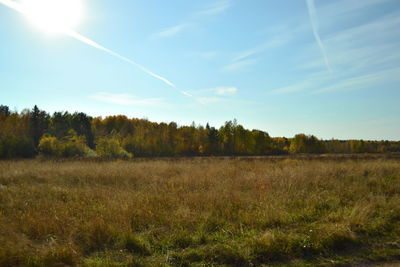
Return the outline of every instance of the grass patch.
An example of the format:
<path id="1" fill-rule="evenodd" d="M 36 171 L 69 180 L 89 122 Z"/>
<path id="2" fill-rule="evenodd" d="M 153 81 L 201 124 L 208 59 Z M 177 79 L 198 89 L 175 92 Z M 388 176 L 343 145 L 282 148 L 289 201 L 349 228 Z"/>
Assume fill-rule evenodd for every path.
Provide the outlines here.
<path id="1" fill-rule="evenodd" d="M 250 160 L 228 159 L 133 160 L 129 161 L 56 161 L 44 160 L 0 161 L 0 266 L 229 266 L 256 266 L 260 265 L 287 266 L 327 266 L 365 262 L 396 261 L 400 253 L 400 161 L 395 159 L 314 159 L 279 160 L 257 159 Z"/>

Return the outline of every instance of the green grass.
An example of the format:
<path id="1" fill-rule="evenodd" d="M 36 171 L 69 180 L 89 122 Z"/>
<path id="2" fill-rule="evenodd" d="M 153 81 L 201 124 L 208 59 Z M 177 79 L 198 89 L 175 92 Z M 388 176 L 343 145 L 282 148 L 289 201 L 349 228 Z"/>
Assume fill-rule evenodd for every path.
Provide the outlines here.
<path id="1" fill-rule="evenodd" d="M 0 161 L 0 266 L 349 266 L 353 264 L 375 262 L 394 262 L 400 260 L 400 161 L 395 159 L 255 159 L 251 160 L 207 158 L 201 159 L 109 161 L 94 162 L 30 160 L 24 161 Z"/>

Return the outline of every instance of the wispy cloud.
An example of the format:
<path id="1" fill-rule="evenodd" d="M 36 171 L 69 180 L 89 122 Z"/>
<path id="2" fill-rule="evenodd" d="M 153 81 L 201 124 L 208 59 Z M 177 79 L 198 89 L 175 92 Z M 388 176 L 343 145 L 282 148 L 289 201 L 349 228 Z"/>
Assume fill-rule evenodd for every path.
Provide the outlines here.
<path id="1" fill-rule="evenodd" d="M 236 71 L 253 65 L 257 63 L 261 55 L 259 54 L 265 53 L 270 50 L 284 46 L 290 42 L 293 38 L 294 34 L 284 25 L 283 25 L 273 27 L 264 33 L 267 35 L 266 41 L 258 45 L 242 51 L 236 53 L 229 64 L 225 65 L 223 68 L 224 71 Z"/>
<path id="2" fill-rule="evenodd" d="M 221 96 L 231 96 L 237 93 L 238 89 L 237 87 L 231 86 L 218 86 L 218 87 L 203 89 L 190 91 L 182 91 L 182 93 L 192 96 L 197 96 L 207 94 L 211 94 Z"/>
<path id="3" fill-rule="evenodd" d="M 271 93 L 276 94 L 284 94 L 304 91 L 312 94 L 316 94 L 340 91 L 345 91 L 367 89 L 372 88 L 381 89 L 382 85 L 400 83 L 400 68 L 396 67 L 379 71 L 375 71 L 361 75 L 353 75 L 351 76 L 343 74 L 330 75 L 322 72 L 316 74 L 309 77 L 304 81 L 292 84 L 288 86 L 272 90 Z"/>
<path id="4" fill-rule="evenodd" d="M 234 62 L 240 61 L 242 60 L 250 57 L 264 52 L 269 49 L 282 46 L 288 43 L 291 39 L 291 35 L 288 33 L 280 33 L 276 35 L 271 37 L 265 42 L 259 45 L 249 49 L 239 52 L 233 59 Z"/>
<path id="5" fill-rule="evenodd" d="M 251 66 L 257 63 L 258 60 L 256 59 L 247 59 L 235 62 L 234 62 L 224 66 L 222 69 L 224 71 L 236 71 L 242 69 L 246 67 Z"/>
<path id="6" fill-rule="evenodd" d="M 229 99 L 231 99 L 231 97 L 237 93 L 238 89 L 237 87 L 231 86 L 220 86 L 218 87 L 198 90 L 188 91 L 181 91 L 181 93 L 189 97 L 191 97 L 197 102 L 203 105 L 219 102 Z"/>
<path id="7" fill-rule="evenodd" d="M 215 2 L 210 5 L 205 9 L 196 13 L 195 14 L 196 17 L 207 16 L 211 15 L 215 15 L 223 12 L 232 6 L 232 1 L 230 0 L 220 0 Z"/>
<path id="8" fill-rule="evenodd" d="M 223 99 L 216 97 L 198 97 L 197 96 L 196 101 L 199 103 L 203 105 L 213 104 L 221 101 Z"/>
<path id="9" fill-rule="evenodd" d="M 166 38 L 170 37 L 175 36 L 187 29 L 190 25 L 191 24 L 179 24 L 165 29 L 159 32 L 152 35 L 152 38 L 157 39 L 162 38 Z"/>
<path id="10" fill-rule="evenodd" d="M 190 60 L 199 60 L 199 59 L 208 61 L 213 60 L 220 56 L 222 54 L 218 51 L 215 51 L 211 50 L 209 51 L 192 51 L 184 53 L 185 56 Z"/>
<path id="11" fill-rule="evenodd" d="M 151 35 L 152 40 L 153 39 L 166 38 L 175 36 L 181 33 L 186 30 L 191 26 L 195 25 L 198 20 L 203 17 L 212 15 L 216 15 L 223 12 L 229 8 L 232 4 L 232 0 L 220 0 L 211 4 L 203 10 L 194 13 L 188 21 L 187 23 L 183 23 L 170 27 L 164 29 L 158 32 Z M 7 0 L 0 0 L 5 1 Z"/>
<path id="12" fill-rule="evenodd" d="M 312 26 L 314 36 L 318 45 L 319 46 L 323 56 L 327 68 L 331 73 L 332 71 L 332 70 L 327 56 L 325 47 L 320 37 L 319 32 L 319 25 L 317 16 L 317 12 L 315 6 L 314 0 L 306 0 L 309 13 L 310 19 Z"/>
<path id="13" fill-rule="evenodd" d="M 182 90 L 181 93 L 186 96 L 191 97 L 193 97 L 193 95 L 187 91 Z"/>
<path id="14" fill-rule="evenodd" d="M 237 88 L 235 87 L 218 87 L 211 90 L 215 92 L 215 94 L 220 95 L 231 95 L 236 94 L 237 90 Z"/>
<path id="15" fill-rule="evenodd" d="M 104 92 L 99 92 L 89 96 L 92 99 L 102 102 L 116 105 L 133 106 L 149 106 L 156 107 L 165 106 L 165 104 L 163 100 L 159 98 L 146 98 L 142 99 L 130 94 L 125 93 L 119 94 Z"/>
<path id="16" fill-rule="evenodd" d="M 199 55 L 201 58 L 209 60 L 209 59 L 213 59 L 214 58 L 218 55 L 217 51 L 206 51 L 204 52 L 198 52 L 197 55 Z"/>
<path id="17" fill-rule="evenodd" d="M 309 91 L 324 83 L 326 81 L 331 78 L 331 75 L 327 75 L 327 73 L 325 72 L 317 72 L 310 75 L 300 82 L 296 82 L 286 86 L 272 90 L 270 93 L 275 94 L 285 94 L 303 91 Z"/>
<path id="18" fill-rule="evenodd" d="M 291 93 L 304 90 L 314 86 L 314 83 L 310 81 L 305 81 L 303 82 L 302 82 L 294 84 L 284 87 L 276 89 L 275 89 L 272 91 L 271 92 L 275 94 L 280 94 Z"/>
<path id="19" fill-rule="evenodd" d="M 377 72 L 376 72 L 365 75 L 358 76 L 343 80 L 326 87 L 320 88 L 312 93 L 321 93 L 334 91 L 355 90 L 376 87 L 386 83 L 396 82 L 400 82 L 400 68 L 391 69 Z"/>
<path id="20" fill-rule="evenodd" d="M 397 35 L 400 27 L 400 11 L 395 13 L 378 18 L 360 25 L 356 25 L 349 28 L 339 29 L 329 32 L 325 41 L 326 45 L 330 47 L 330 61 L 335 65 L 338 72 L 345 72 L 350 75 L 351 74 L 357 75 L 364 72 L 371 72 L 371 69 L 378 68 L 378 69 L 387 68 L 397 65 L 400 59 L 400 52 L 398 49 L 400 42 L 392 37 Z M 302 63 L 297 66 L 296 69 L 311 70 L 323 67 L 324 63 L 323 59 L 313 57 L 314 51 L 309 47 L 302 50 L 301 59 Z M 330 12 L 327 8 L 324 12 Z"/>
<path id="21" fill-rule="evenodd" d="M 330 12 L 326 15 L 331 16 L 341 16 L 346 14 L 347 13 L 357 11 L 379 5 L 384 4 L 384 3 L 394 1 L 392 0 L 362 0 L 364 1 L 356 0 L 337 0 L 335 1 L 327 1 L 325 6 L 321 8 L 321 11 L 325 13 L 323 9 L 329 10 Z"/>
<path id="22" fill-rule="evenodd" d="M 293 68 L 297 75 L 301 73 L 298 81 L 281 88 L 273 89 L 271 93 L 290 93 L 299 92 L 315 94 L 340 92 L 369 89 L 385 90 L 400 82 L 400 52 L 398 48 L 400 44 L 398 34 L 400 27 L 400 11 L 396 9 L 383 13 L 378 16 L 371 16 L 371 9 L 383 5 L 387 2 L 395 3 L 395 0 L 367 0 L 363 1 L 353 0 L 336 0 L 338 1 L 324 3 L 319 10 L 319 15 L 324 18 L 323 23 L 324 37 L 324 46 L 329 48 L 329 63 L 335 66 L 335 73 L 324 72 L 326 75 L 312 75 L 327 67 L 324 57 L 317 56 L 320 49 L 312 44 L 300 47 L 297 60 L 297 66 Z"/>

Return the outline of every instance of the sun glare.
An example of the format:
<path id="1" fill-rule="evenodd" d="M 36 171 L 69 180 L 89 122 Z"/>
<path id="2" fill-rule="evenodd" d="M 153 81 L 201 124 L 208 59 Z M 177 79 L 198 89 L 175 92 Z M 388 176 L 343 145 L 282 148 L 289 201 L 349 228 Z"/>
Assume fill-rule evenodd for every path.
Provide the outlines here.
<path id="1" fill-rule="evenodd" d="M 68 31 L 73 29 L 77 27 L 81 19 L 82 13 L 82 0 L 26 0 L 23 2 L 23 6 L 28 17 L 34 25 L 45 31 L 53 33 L 60 33 Z"/>

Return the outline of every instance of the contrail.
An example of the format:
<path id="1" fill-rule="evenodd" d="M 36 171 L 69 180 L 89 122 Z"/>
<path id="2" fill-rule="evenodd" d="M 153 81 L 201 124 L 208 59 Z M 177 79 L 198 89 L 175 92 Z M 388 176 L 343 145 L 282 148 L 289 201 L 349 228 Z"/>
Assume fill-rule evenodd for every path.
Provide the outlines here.
<path id="1" fill-rule="evenodd" d="M 176 87 L 173 83 L 167 79 L 153 72 L 141 65 L 111 50 L 80 34 L 72 30 L 68 30 L 63 33 L 71 37 L 88 45 L 103 51 L 115 57 L 132 65 L 136 67 L 147 74 L 159 80 L 172 87 Z M 8 7 L 27 16 L 28 12 L 24 7 L 24 6 L 16 2 L 9 0 L 0 0 L 0 3 Z"/>
<path id="2" fill-rule="evenodd" d="M 74 31 L 70 30 L 65 32 L 65 34 L 86 44 L 93 47 L 103 51 L 113 56 L 134 66 L 151 76 L 162 81 L 168 85 L 172 87 L 176 87 L 175 86 L 172 82 L 165 78 L 149 70 L 143 66 L 119 54 L 111 50 L 104 47 L 90 39 L 81 35 Z"/>
<path id="3" fill-rule="evenodd" d="M 330 73 L 332 71 L 326 52 L 325 48 L 321 39 L 319 35 L 319 26 L 317 16 L 317 12 L 314 4 L 314 0 L 306 0 L 309 14 L 311 23 L 312 25 L 314 35 L 318 45 L 320 48 L 324 58 L 325 64 Z"/>

